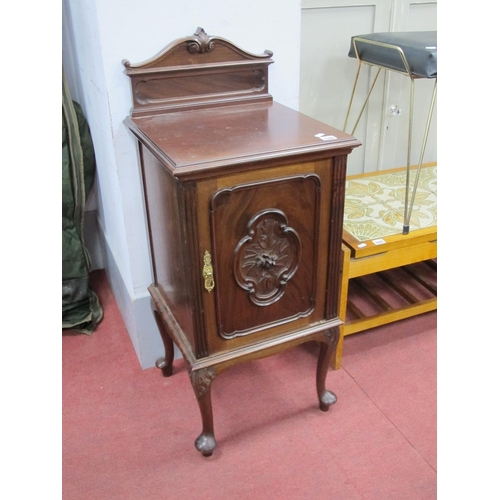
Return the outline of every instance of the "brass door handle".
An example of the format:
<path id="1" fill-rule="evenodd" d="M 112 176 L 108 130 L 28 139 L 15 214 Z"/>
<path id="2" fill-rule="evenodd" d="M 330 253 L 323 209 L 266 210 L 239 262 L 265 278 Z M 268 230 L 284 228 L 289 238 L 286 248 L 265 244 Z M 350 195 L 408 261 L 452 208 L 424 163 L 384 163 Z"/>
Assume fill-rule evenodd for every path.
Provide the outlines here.
<path id="1" fill-rule="evenodd" d="M 211 263 L 211 256 L 207 250 L 205 253 L 203 259 L 204 264 L 203 269 L 203 273 L 204 283 L 205 289 L 209 292 L 211 292 L 215 286 L 213 274 L 213 269 Z"/>

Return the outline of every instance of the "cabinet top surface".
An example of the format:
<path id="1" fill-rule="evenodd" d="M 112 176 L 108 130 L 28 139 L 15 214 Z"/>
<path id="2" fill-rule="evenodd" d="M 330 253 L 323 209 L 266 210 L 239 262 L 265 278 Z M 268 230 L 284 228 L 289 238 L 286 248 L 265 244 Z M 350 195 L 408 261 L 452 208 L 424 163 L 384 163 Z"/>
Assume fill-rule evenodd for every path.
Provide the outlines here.
<path id="1" fill-rule="evenodd" d="M 262 103 L 246 104 L 170 113 L 141 117 L 128 117 L 126 121 L 131 130 L 147 145 L 153 148 L 159 156 L 163 158 L 171 169 L 180 174 L 202 169 L 212 169 L 231 164 L 244 163 L 303 153 L 327 152 L 343 148 L 351 149 L 360 145 L 358 140 L 347 134 L 285 106 L 272 101 Z"/>

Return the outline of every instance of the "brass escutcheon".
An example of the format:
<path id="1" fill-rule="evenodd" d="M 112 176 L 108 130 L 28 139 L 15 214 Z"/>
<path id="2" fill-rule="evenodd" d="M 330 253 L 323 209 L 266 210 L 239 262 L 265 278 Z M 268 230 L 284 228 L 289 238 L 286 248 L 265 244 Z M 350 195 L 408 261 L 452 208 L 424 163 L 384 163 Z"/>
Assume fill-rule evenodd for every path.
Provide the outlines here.
<path id="1" fill-rule="evenodd" d="M 211 263 L 211 255 L 206 250 L 203 259 L 204 263 L 203 270 L 204 285 L 206 290 L 210 292 L 214 289 L 215 285 L 213 274 L 213 269 Z"/>

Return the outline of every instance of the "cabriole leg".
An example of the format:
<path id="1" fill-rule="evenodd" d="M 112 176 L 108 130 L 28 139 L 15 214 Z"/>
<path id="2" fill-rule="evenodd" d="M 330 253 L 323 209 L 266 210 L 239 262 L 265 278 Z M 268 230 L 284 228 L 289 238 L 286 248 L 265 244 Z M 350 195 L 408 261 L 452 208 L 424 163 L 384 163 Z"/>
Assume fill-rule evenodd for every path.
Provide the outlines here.
<path id="1" fill-rule="evenodd" d="M 195 446 L 198 451 L 207 457 L 211 456 L 216 444 L 213 427 L 213 416 L 211 398 L 211 384 L 216 375 L 213 367 L 206 368 L 192 371 L 189 375 L 197 400 L 199 406 L 202 419 L 202 432 L 195 441 Z"/>
<path id="2" fill-rule="evenodd" d="M 319 406 L 322 411 L 328 411 L 329 407 L 337 401 L 337 399 L 334 393 L 326 389 L 325 384 L 328 371 L 330 367 L 332 357 L 335 352 L 339 338 L 339 327 L 325 331 L 325 338 L 326 342 L 321 342 L 318 360 L 316 378 L 316 384 L 319 401 Z"/>
<path id="3" fill-rule="evenodd" d="M 173 342 L 166 329 L 160 314 L 153 305 L 153 310 L 156 323 L 160 332 L 165 349 L 165 356 L 160 358 L 156 362 L 156 367 L 161 369 L 164 377 L 169 377 L 173 374 L 173 369 L 174 347 Z"/>

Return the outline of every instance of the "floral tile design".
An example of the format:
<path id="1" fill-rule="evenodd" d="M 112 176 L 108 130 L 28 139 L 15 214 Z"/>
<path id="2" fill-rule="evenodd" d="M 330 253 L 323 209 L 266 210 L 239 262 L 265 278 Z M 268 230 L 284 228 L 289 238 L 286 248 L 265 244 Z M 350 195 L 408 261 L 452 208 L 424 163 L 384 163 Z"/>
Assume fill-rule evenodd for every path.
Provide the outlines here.
<path id="1" fill-rule="evenodd" d="M 346 194 L 344 216 L 344 229 L 360 241 L 366 241 L 401 233 L 404 219 L 404 205 L 406 178 L 406 170 L 352 179 L 346 182 Z M 417 190 L 410 220 L 410 230 L 421 229 L 437 225 L 437 165 L 422 167 L 419 178 Z M 416 173 L 416 170 L 412 170 L 410 176 L 410 200 Z"/>

